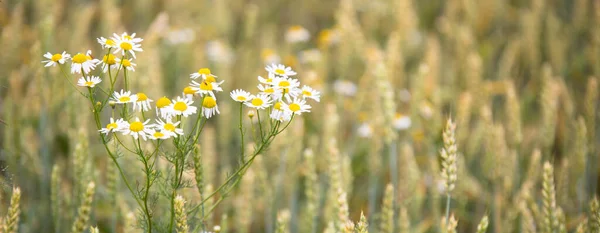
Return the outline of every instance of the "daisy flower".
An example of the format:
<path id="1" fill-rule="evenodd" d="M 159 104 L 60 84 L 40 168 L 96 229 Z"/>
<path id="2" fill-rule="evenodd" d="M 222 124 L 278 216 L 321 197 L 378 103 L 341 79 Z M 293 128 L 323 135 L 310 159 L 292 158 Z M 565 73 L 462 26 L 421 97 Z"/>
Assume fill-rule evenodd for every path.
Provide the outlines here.
<path id="1" fill-rule="evenodd" d="M 137 101 L 133 102 L 133 109 L 135 112 L 137 108 L 138 109 L 141 111 L 147 111 L 151 109 L 151 107 L 150 103 L 154 101 L 150 99 L 149 99 L 146 94 L 140 92 L 135 95 L 136 96 L 136 100 Z"/>
<path id="2" fill-rule="evenodd" d="M 136 117 L 135 121 L 129 123 L 129 127 L 123 128 L 121 131 L 123 135 L 129 135 L 133 136 L 134 139 L 138 139 L 140 137 L 144 139 L 145 141 L 148 136 L 149 136 L 150 130 L 155 126 L 147 123 L 151 120 L 149 119 L 148 119 L 144 122 L 142 122 Z"/>
<path id="3" fill-rule="evenodd" d="M 290 43 L 305 42 L 309 40 L 310 38 L 310 34 L 308 30 L 303 27 L 299 25 L 296 25 L 289 27 L 285 35 L 285 40 Z"/>
<path id="4" fill-rule="evenodd" d="M 216 82 L 216 76 L 215 76 L 211 74 L 208 74 L 210 75 L 205 75 L 207 76 L 203 77 L 203 80 L 210 83 L 215 82 Z M 223 82 L 222 80 L 221 83 Z"/>
<path id="5" fill-rule="evenodd" d="M 297 73 L 292 70 L 291 67 L 286 67 L 285 65 L 281 64 L 270 64 L 272 65 L 268 66 L 265 68 L 268 72 L 278 76 L 283 77 L 293 76 L 297 74 Z"/>
<path id="6" fill-rule="evenodd" d="M 362 123 L 357 129 L 358 136 L 362 138 L 369 138 L 372 136 L 373 132 L 373 128 L 367 123 Z"/>
<path id="7" fill-rule="evenodd" d="M 102 69 L 105 74 L 107 72 L 109 68 L 111 68 L 115 69 L 119 67 L 116 65 L 119 61 L 119 59 L 115 56 L 112 54 L 106 54 L 108 55 L 104 55 L 102 61 L 101 60 L 102 65 Z"/>
<path id="8" fill-rule="evenodd" d="M 140 44 L 139 43 L 144 40 L 140 38 L 135 38 L 136 34 L 136 33 L 131 34 L 133 35 L 128 35 L 127 33 L 123 33 L 120 37 L 115 33 L 113 36 L 112 41 L 113 39 L 116 43 L 116 49 L 114 52 L 115 54 L 121 51 L 121 55 L 125 55 L 127 51 L 128 52 L 134 57 L 132 58 L 136 58 L 135 52 L 141 52 L 143 51 Z"/>
<path id="9" fill-rule="evenodd" d="M 208 82 L 204 80 L 200 83 L 196 82 L 197 81 L 192 81 L 190 85 L 195 92 L 201 95 L 207 95 L 207 94 L 213 97 L 215 97 L 213 91 L 217 91 L 218 92 L 223 91 L 221 87 L 218 85 L 223 84 L 224 80 L 219 82 Z"/>
<path id="10" fill-rule="evenodd" d="M 273 109 L 270 115 L 270 118 L 279 121 L 289 121 L 291 118 L 291 112 L 287 111 L 283 108 L 283 102 L 279 101 L 273 105 Z"/>
<path id="11" fill-rule="evenodd" d="M 261 55 L 262 58 L 264 63 L 267 64 L 277 63 L 281 62 L 281 60 L 280 56 L 275 53 L 272 49 L 266 48 L 262 50 Z"/>
<path id="12" fill-rule="evenodd" d="M 268 85 L 274 85 L 275 83 L 275 78 L 276 78 L 274 74 L 272 73 L 268 73 L 268 78 L 263 78 L 262 76 L 258 76 L 258 79 L 260 83 Z"/>
<path id="13" fill-rule="evenodd" d="M 410 117 L 399 113 L 397 113 L 394 118 L 392 122 L 393 127 L 398 130 L 403 130 L 408 129 L 411 125 L 411 121 Z"/>
<path id="14" fill-rule="evenodd" d="M 63 64 L 68 60 L 71 58 L 70 55 L 65 52 L 54 54 L 48 52 L 42 56 L 46 57 L 45 58 L 49 59 L 41 62 L 44 63 L 45 63 L 45 67 L 55 66 L 58 64 Z"/>
<path id="15" fill-rule="evenodd" d="M 112 132 L 118 132 L 123 129 L 128 127 L 128 123 L 122 119 L 114 120 L 111 116 L 110 121 L 110 123 L 106 125 L 107 126 L 99 130 L 100 133 L 105 133 L 103 134 L 107 135 Z"/>
<path id="16" fill-rule="evenodd" d="M 124 66 L 127 70 L 134 71 L 135 71 L 135 67 L 138 65 L 134 63 L 130 61 L 132 60 L 126 59 L 122 59 L 122 60 L 117 58 L 117 63 L 121 64 L 123 68 Z"/>
<path id="17" fill-rule="evenodd" d="M 172 122 L 171 118 L 167 118 L 165 122 L 159 119 L 156 120 L 157 124 L 156 125 L 156 129 L 161 130 L 164 134 L 168 134 L 171 137 L 178 137 L 178 135 L 183 135 L 183 130 L 184 129 L 176 127 L 180 124 L 180 121 L 176 122 Z"/>
<path id="18" fill-rule="evenodd" d="M 300 84 L 298 80 L 296 79 L 281 77 L 283 78 L 276 78 L 274 88 L 277 89 L 281 90 L 282 94 L 288 98 L 291 96 L 293 97 L 297 97 L 301 92 L 299 88 Z"/>
<path id="19" fill-rule="evenodd" d="M 120 93 L 116 91 L 113 94 L 113 100 L 118 104 L 125 104 L 135 102 L 137 101 L 137 97 L 136 95 L 132 95 L 130 91 L 124 91 L 123 88 L 120 92 Z"/>
<path id="20" fill-rule="evenodd" d="M 197 112 L 197 107 L 193 106 L 192 107 L 193 101 L 185 98 L 179 97 L 177 97 L 177 99 L 172 101 L 172 102 L 168 107 L 169 111 L 174 115 L 183 115 L 184 117 L 188 117 L 189 115 L 194 114 Z"/>
<path id="21" fill-rule="evenodd" d="M 81 77 L 78 81 L 78 86 L 85 87 L 93 88 L 95 85 L 99 84 L 102 80 L 97 76 L 90 76 L 86 77 Z"/>
<path id="22" fill-rule="evenodd" d="M 260 94 L 252 96 L 251 95 L 251 100 L 244 103 L 249 107 L 250 107 L 258 109 L 264 109 L 270 106 L 271 101 L 270 97 L 265 94 Z"/>
<path id="23" fill-rule="evenodd" d="M 283 103 L 282 106 L 284 109 L 285 110 L 296 115 L 300 115 L 304 112 L 310 112 L 311 106 L 306 104 L 306 101 L 302 99 L 298 99 L 296 98 L 289 104 Z"/>
<path id="24" fill-rule="evenodd" d="M 153 129 L 148 129 L 147 133 L 149 138 L 152 140 L 164 140 L 170 138 L 170 134 L 165 133 L 165 132 Z"/>
<path id="25" fill-rule="evenodd" d="M 196 91 L 190 86 L 188 86 L 183 89 L 183 94 L 187 99 L 192 100 L 194 95 L 195 93 L 196 95 Z"/>
<path id="26" fill-rule="evenodd" d="M 251 94 L 248 92 L 241 89 L 238 89 L 231 92 L 230 95 L 233 100 L 237 102 L 245 102 L 251 99 Z"/>
<path id="27" fill-rule="evenodd" d="M 101 45 L 103 49 L 116 48 L 117 46 L 116 42 L 114 40 L 105 38 L 103 37 L 99 37 L 101 38 L 97 38 L 97 42 Z"/>
<path id="28" fill-rule="evenodd" d="M 318 102 L 320 102 L 320 92 L 317 91 L 310 87 L 306 85 L 304 85 L 301 90 L 301 94 L 303 99 L 309 98 L 314 100 Z"/>
<path id="29" fill-rule="evenodd" d="M 260 91 L 259 95 L 260 94 L 264 94 L 268 95 L 272 99 L 280 99 L 282 96 L 282 91 L 281 89 L 277 89 L 270 85 L 265 85 L 259 84 L 257 87 Z"/>
<path id="30" fill-rule="evenodd" d="M 163 96 L 156 101 L 156 114 L 161 116 L 163 119 L 167 119 L 170 117 L 171 113 L 169 110 L 168 106 L 171 104 L 171 100 L 168 98 L 164 96 Z"/>
<path id="31" fill-rule="evenodd" d="M 215 115 L 220 114 L 217 103 L 215 98 L 210 96 L 205 96 L 207 97 L 204 97 L 202 105 L 202 115 L 208 119 Z"/>
<path id="32" fill-rule="evenodd" d="M 200 77 L 204 78 L 209 75 L 213 75 L 211 74 L 211 70 L 208 68 L 202 68 L 198 70 L 198 72 L 190 74 L 190 78 L 192 79 L 196 79 Z"/>
<path id="33" fill-rule="evenodd" d="M 81 73 L 82 68 L 84 73 L 88 73 L 92 70 L 95 69 L 96 66 L 99 61 L 98 59 L 94 59 L 91 55 L 91 50 L 87 50 L 86 54 L 79 53 L 73 56 L 72 58 L 71 73 Z"/>
<path id="34" fill-rule="evenodd" d="M 346 96 L 352 96 L 356 95 L 357 89 L 357 85 L 352 82 L 345 80 L 336 80 L 333 85 L 333 88 L 336 93 Z"/>

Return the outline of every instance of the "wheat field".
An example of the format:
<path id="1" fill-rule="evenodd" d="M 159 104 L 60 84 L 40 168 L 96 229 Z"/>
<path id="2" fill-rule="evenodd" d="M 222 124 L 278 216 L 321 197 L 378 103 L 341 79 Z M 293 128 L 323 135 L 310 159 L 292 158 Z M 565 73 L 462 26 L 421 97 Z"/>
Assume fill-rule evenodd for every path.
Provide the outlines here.
<path id="1" fill-rule="evenodd" d="M 422 233 L 445 232 L 532 233 L 600 232 L 598 113 L 600 65 L 600 0 L 299 0 L 0 0 L 0 232 L 9 233 L 138 233 L 188 232 L 271 233 Z"/>

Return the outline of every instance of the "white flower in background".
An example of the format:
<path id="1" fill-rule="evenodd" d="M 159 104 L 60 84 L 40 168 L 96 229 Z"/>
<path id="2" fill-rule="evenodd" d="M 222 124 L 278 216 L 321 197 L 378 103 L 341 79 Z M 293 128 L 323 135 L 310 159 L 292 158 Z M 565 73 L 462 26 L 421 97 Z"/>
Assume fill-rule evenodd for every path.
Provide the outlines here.
<path id="1" fill-rule="evenodd" d="M 333 88 L 335 92 L 341 95 L 348 96 L 353 96 L 356 94 L 357 90 L 357 85 L 352 82 L 345 80 L 336 80 L 334 83 Z"/>
<path id="2" fill-rule="evenodd" d="M 271 64 L 271 65 L 266 67 L 265 69 L 270 73 L 276 76 L 284 77 L 293 76 L 297 74 L 295 71 L 293 71 L 291 67 L 286 67 L 285 65 L 281 64 Z"/>
<path id="3" fill-rule="evenodd" d="M 41 62 L 44 63 L 45 63 L 45 67 L 55 66 L 58 64 L 63 64 L 68 60 L 71 58 L 69 54 L 65 52 L 54 54 L 48 52 L 42 56 L 46 57 L 45 58 L 49 59 Z"/>
<path id="4" fill-rule="evenodd" d="M 392 124 L 395 129 L 400 130 L 404 130 L 410 128 L 411 124 L 411 120 L 409 116 L 398 113 L 397 113 L 394 118 Z"/>
<path id="5" fill-rule="evenodd" d="M 281 62 L 281 57 L 275 53 L 272 49 L 266 48 L 262 50 L 261 55 L 264 64 L 268 64 L 279 63 Z"/>
<path id="6" fill-rule="evenodd" d="M 302 99 L 303 98 L 309 98 L 314 100 L 318 102 L 320 102 L 320 92 L 317 91 L 310 87 L 306 85 L 304 85 L 301 90 Z"/>
<path id="7" fill-rule="evenodd" d="M 192 79 L 196 79 L 202 77 L 204 79 L 206 79 L 207 76 L 211 75 L 215 77 L 211 72 L 212 71 L 208 68 L 200 68 L 197 72 L 190 74 L 190 78 Z"/>
<path id="8" fill-rule="evenodd" d="M 251 95 L 251 100 L 244 103 L 249 107 L 257 109 L 264 109 L 270 106 L 271 101 L 270 97 L 264 94 L 260 94 L 252 96 Z"/>
<path id="9" fill-rule="evenodd" d="M 222 63 L 228 64 L 232 62 L 234 57 L 233 53 L 229 47 L 222 42 L 218 40 L 214 40 L 209 42 L 206 44 L 206 50 L 208 59 L 213 62 Z"/>
<path id="10" fill-rule="evenodd" d="M 119 92 L 115 91 L 113 94 L 112 100 L 116 102 L 117 104 L 121 104 L 132 103 L 136 101 L 137 100 L 137 96 L 136 95 L 132 95 L 130 91 L 124 91 L 123 89 Z"/>
<path id="11" fill-rule="evenodd" d="M 99 84 L 102 80 L 97 76 L 90 76 L 86 77 L 81 77 L 78 81 L 78 86 L 85 87 L 93 88 L 95 85 Z"/>
<path id="12" fill-rule="evenodd" d="M 202 109 L 202 115 L 207 118 L 207 119 L 220 113 L 218 109 L 218 106 L 216 102 L 216 98 L 210 96 L 206 96 L 203 98 Z"/>
<path id="13" fill-rule="evenodd" d="M 146 140 L 149 135 L 150 131 L 154 126 L 154 125 L 147 123 L 151 120 L 149 119 L 145 120 L 147 121 L 142 122 L 136 117 L 135 121 L 130 122 L 128 127 L 121 130 L 120 130 L 123 134 L 124 135 L 129 135 L 133 136 L 134 139 L 138 139 L 140 137 L 145 140 Z"/>
<path id="14" fill-rule="evenodd" d="M 115 54 L 120 52 L 123 56 L 128 52 L 134 57 L 132 58 L 136 58 L 135 52 L 141 52 L 143 51 L 140 44 L 140 43 L 144 40 L 140 38 L 136 38 L 136 32 L 131 35 L 126 34 L 128 33 L 124 33 L 120 36 L 115 33 L 114 33 L 112 38 L 111 38 L 116 44 L 116 49 L 114 52 Z"/>
<path id="15" fill-rule="evenodd" d="M 156 120 L 157 124 L 156 125 L 156 129 L 160 130 L 165 134 L 169 134 L 169 136 L 174 137 L 178 137 L 178 135 L 183 135 L 184 133 L 182 128 L 178 128 L 178 126 L 181 122 L 180 121 L 176 122 L 172 122 L 171 118 L 167 118 L 165 122 L 159 119 Z"/>
<path id="16" fill-rule="evenodd" d="M 149 99 L 146 94 L 140 92 L 136 94 L 136 98 L 137 97 L 135 102 L 133 102 L 133 110 L 136 111 L 136 110 L 143 111 L 147 111 L 151 109 L 151 107 L 150 103 L 154 101 L 150 99 Z"/>
<path id="17" fill-rule="evenodd" d="M 419 111 L 422 117 L 426 119 L 430 119 L 433 115 L 434 110 L 430 103 L 427 101 L 422 101 L 419 107 Z"/>
<path id="18" fill-rule="evenodd" d="M 118 47 L 117 46 L 117 44 L 114 40 L 105 38 L 103 37 L 99 37 L 101 38 L 97 38 L 98 43 L 102 46 L 103 49 L 114 48 Z"/>
<path id="19" fill-rule="evenodd" d="M 283 102 L 282 107 L 284 110 L 294 114 L 295 115 L 300 115 L 304 112 L 310 112 L 311 106 L 306 104 L 306 101 L 302 99 L 295 99 L 290 103 L 288 104 L 284 103 Z"/>
<path id="20" fill-rule="evenodd" d="M 285 40 L 289 43 L 305 42 L 309 40 L 310 38 L 310 34 L 308 30 L 303 27 L 299 25 L 296 25 L 289 27 L 285 35 Z"/>
<path id="21" fill-rule="evenodd" d="M 320 50 L 316 49 L 311 49 L 307 50 L 301 51 L 299 57 L 301 62 L 305 64 L 308 63 L 317 63 L 321 61 L 322 60 L 322 56 Z"/>
<path id="22" fill-rule="evenodd" d="M 193 42 L 195 39 L 195 34 L 193 30 L 189 28 L 185 28 L 185 29 L 176 30 L 172 30 L 168 32 L 165 36 L 166 39 L 168 43 L 172 45 L 183 44 L 187 44 Z"/>
<path id="23" fill-rule="evenodd" d="M 73 56 L 72 58 L 71 73 L 81 73 L 82 69 L 84 73 L 88 73 L 94 69 L 99 62 L 99 60 L 98 59 L 94 59 L 91 54 L 92 54 L 91 50 L 87 50 L 86 54 L 79 53 Z"/>
<path id="24" fill-rule="evenodd" d="M 110 121 L 110 123 L 106 125 L 107 126 L 99 130 L 100 133 L 105 133 L 103 134 L 107 135 L 112 132 L 118 132 L 123 129 L 129 127 L 128 123 L 122 119 L 114 120 L 111 116 Z"/>
<path id="25" fill-rule="evenodd" d="M 362 138 L 369 138 L 372 136 L 373 132 L 373 128 L 367 123 L 362 123 L 357 129 L 358 136 Z"/>
<path id="26" fill-rule="evenodd" d="M 238 89 L 231 92 L 230 95 L 233 100 L 237 102 L 242 102 L 242 103 L 250 100 L 251 99 L 251 95 L 250 93 L 246 91 L 241 89 Z"/>
<path id="27" fill-rule="evenodd" d="M 197 107 L 193 106 L 193 101 L 185 98 L 179 97 L 177 97 L 177 99 L 172 101 L 168 108 L 172 115 L 178 115 L 176 116 L 182 115 L 185 117 L 187 117 L 197 112 Z"/>

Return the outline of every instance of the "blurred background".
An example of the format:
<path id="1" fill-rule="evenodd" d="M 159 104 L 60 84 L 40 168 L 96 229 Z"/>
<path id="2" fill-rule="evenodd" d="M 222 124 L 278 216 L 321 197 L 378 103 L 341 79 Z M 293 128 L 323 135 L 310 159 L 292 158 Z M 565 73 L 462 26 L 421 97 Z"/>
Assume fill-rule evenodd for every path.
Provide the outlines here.
<path id="1" fill-rule="evenodd" d="M 362 211 L 368 218 L 371 232 L 438 232 L 446 201 L 441 179 L 439 151 L 442 147 L 442 131 L 448 118 L 456 121 L 459 158 L 457 187 L 452 194 L 452 212 L 458 220 L 458 232 L 474 232 L 483 215 L 490 216 L 489 232 L 538 232 L 543 225 L 542 164 L 550 161 L 555 172 L 556 204 L 561 226 L 570 233 L 585 221 L 598 181 L 597 119 L 598 81 L 600 70 L 600 1 L 596 0 L 331 0 L 274 1 L 260 0 L 0 0 L 0 148 L 2 215 L 6 213 L 13 185 L 22 188 L 20 232 L 67 232 L 71 227 L 82 193 L 90 180 L 97 186 L 89 224 L 98 226 L 101 232 L 130 232 L 137 206 L 117 175 L 95 131 L 87 102 L 65 81 L 57 67 L 46 69 L 41 62 L 45 52 L 74 54 L 91 49 L 95 55 L 103 53 L 95 38 L 133 32 L 144 39 L 131 80 L 134 91 L 143 90 L 151 99 L 179 95 L 189 82 L 189 75 L 206 66 L 224 82 L 224 92 L 218 94 L 221 115 L 209 121 L 200 141 L 207 189 L 218 187 L 235 166 L 240 140 L 237 131 L 237 106 L 227 97 L 230 90 L 243 88 L 256 94 L 257 75 L 266 76 L 264 65 L 281 62 L 297 71 L 299 81 L 322 92 L 321 103 L 313 103 L 312 112 L 297 119 L 254 164 L 233 194 L 222 203 L 205 223 L 209 230 L 218 224 L 224 232 L 276 232 L 284 224 L 284 232 L 323 232 L 330 223 L 340 222 L 339 208 L 347 204 L 350 220 L 357 222 Z M 141 164 L 132 156 L 123 158 L 129 176 L 141 175 Z M 181 191 L 190 204 L 198 202 L 195 187 Z M 190 225 L 200 225 L 198 218 L 189 216 Z M 337 182 L 346 197 L 333 188 Z M 391 217 L 393 228 L 385 227 Z"/>

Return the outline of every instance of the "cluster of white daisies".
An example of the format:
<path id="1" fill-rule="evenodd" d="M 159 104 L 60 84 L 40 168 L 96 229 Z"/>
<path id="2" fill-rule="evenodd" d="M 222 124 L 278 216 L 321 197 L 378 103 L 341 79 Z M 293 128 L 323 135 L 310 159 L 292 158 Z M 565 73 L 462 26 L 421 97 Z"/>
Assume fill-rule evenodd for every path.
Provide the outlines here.
<path id="1" fill-rule="evenodd" d="M 307 104 L 306 99 L 311 99 L 320 102 L 320 93 L 307 85 L 300 87 L 300 82 L 296 79 L 290 77 L 297 74 L 289 67 L 279 64 L 273 64 L 266 67 L 268 74 L 268 78 L 258 77 L 259 84 L 258 86 L 259 94 L 251 94 L 248 92 L 240 89 L 232 91 L 230 95 L 233 100 L 244 104 L 249 107 L 259 110 L 266 109 L 270 109 L 270 118 L 277 121 L 290 121 L 293 115 L 300 115 L 304 112 L 310 112 L 311 106 Z"/>

